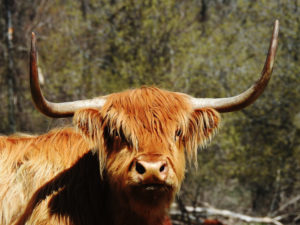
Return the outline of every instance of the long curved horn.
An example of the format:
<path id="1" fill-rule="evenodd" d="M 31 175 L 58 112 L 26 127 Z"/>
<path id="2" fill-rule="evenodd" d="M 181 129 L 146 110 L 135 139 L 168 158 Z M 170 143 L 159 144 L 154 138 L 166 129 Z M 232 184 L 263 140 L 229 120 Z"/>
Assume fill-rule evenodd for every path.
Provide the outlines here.
<path id="1" fill-rule="evenodd" d="M 36 107 L 39 111 L 48 116 L 56 118 L 73 116 L 75 111 L 82 108 L 100 108 L 104 105 L 105 101 L 104 97 L 98 98 L 87 100 L 82 100 L 70 102 L 57 103 L 49 102 L 43 95 L 40 88 L 38 76 L 37 60 L 36 47 L 36 38 L 34 33 L 32 33 L 31 43 L 30 60 L 30 84 L 32 97 Z"/>
<path id="2" fill-rule="evenodd" d="M 255 101 L 261 94 L 264 90 L 267 85 L 272 73 L 273 66 L 277 47 L 278 42 L 279 22 L 277 19 L 274 24 L 273 33 L 271 40 L 270 45 L 265 63 L 261 75 L 260 79 L 254 83 L 251 87 L 242 93 L 238 95 L 232 97 L 224 98 L 190 98 L 194 109 L 204 108 L 208 107 L 213 108 L 222 113 L 225 112 L 229 112 L 236 111 L 242 109 L 246 107 Z"/>

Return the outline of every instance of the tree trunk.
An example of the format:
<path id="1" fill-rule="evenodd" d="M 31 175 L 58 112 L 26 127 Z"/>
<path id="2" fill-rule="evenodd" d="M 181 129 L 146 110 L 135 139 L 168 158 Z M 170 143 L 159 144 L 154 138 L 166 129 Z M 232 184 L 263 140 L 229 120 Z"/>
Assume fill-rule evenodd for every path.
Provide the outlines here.
<path id="1" fill-rule="evenodd" d="M 6 64 L 6 80 L 7 90 L 8 112 L 8 132 L 12 133 L 16 131 L 15 109 L 15 90 L 14 86 L 15 82 L 14 70 L 13 51 L 13 40 L 12 42 L 13 36 L 12 15 L 12 8 L 14 3 L 13 0 L 4 0 L 4 13 L 6 24 L 6 47 L 7 51 Z"/>

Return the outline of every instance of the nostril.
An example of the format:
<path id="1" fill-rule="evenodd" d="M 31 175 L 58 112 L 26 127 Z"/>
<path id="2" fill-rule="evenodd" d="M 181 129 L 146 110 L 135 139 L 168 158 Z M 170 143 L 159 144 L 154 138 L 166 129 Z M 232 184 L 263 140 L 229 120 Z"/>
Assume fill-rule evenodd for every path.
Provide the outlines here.
<path id="1" fill-rule="evenodd" d="M 135 168 L 138 173 L 140 174 L 144 174 L 146 171 L 146 170 L 143 165 L 137 162 L 136 163 Z"/>
<path id="2" fill-rule="evenodd" d="M 164 164 L 160 167 L 159 171 L 161 172 L 164 172 L 166 167 L 166 164 Z"/>

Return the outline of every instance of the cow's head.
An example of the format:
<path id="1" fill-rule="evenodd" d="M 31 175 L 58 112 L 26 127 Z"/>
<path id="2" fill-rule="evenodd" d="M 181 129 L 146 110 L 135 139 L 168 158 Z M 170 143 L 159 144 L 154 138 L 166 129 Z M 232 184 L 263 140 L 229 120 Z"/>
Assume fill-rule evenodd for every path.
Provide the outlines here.
<path id="1" fill-rule="evenodd" d="M 46 100 L 41 93 L 38 81 L 38 73 L 36 59 L 35 36 L 32 34 L 32 44 L 30 70 L 32 95 L 38 109 L 43 113 L 52 117 L 59 117 L 74 116 L 74 124 L 86 139 L 92 149 L 99 155 L 101 176 L 107 176 L 111 186 L 120 193 L 123 200 L 127 201 L 132 208 L 136 207 L 167 208 L 179 188 L 184 176 L 186 158 L 190 161 L 196 162 L 197 148 L 206 144 L 217 130 L 220 120 L 219 113 L 235 111 L 244 108 L 256 100 L 266 87 L 271 75 L 277 45 L 278 27 L 278 21 L 276 21 L 266 62 L 260 79 L 245 92 L 233 97 L 215 99 L 201 98 L 196 98 L 180 93 L 166 91 L 153 87 L 144 87 L 93 99 L 62 103 L 53 103 Z"/>
<path id="2" fill-rule="evenodd" d="M 219 123 L 219 113 L 210 108 L 193 110 L 188 96 L 178 93 L 164 91 L 154 87 L 142 87 L 142 88 L 109 95 L 105 97 L 106 101 L 101 109 L 91 108 L 81 109 L 75 112 L 74 119 L 75 125 L 87 139 L 91 146 L 98 153 L 102 172 L 108 176 L 111 184 L 118 193 L 124 193 L 128 196 L 127 201 L 137 207 L 145 206 L 145 202 L 151 206 L 156 205 L 163 206 L 162 203 L 169 204 L 184 178 L 185 162 L 185 154 L 190 159 L 195 159 L 198 146 L 206 143 L 215 132 Z"/>

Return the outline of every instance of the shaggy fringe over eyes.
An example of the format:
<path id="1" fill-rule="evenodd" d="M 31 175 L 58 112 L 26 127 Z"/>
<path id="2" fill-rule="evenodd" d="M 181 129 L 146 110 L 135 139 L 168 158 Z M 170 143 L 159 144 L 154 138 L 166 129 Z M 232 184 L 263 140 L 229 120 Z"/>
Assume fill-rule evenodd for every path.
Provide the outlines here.
<path id="1" fill-rule="evenodd" d="M 167 150 L 169 146 L 174 146 L 174 137 L 178 136 L 181 144 L 185 149 L 188 161 L 197 165 L 197 150 L 198 146 L 204 147 L 216 132 L 219 124 L 220 118 L 219 114 L 215 110 L 208 108 L 201 109 L 194 111 L 189 103 L 188 96 L 178 93 L 170 92 L 151 87 L 143 87 L 141 88 L 113 94 L 106 97 L 106 104 L 100 109 L 83 109 L 76 112 L 73 119 L 75 125 L 81 134 L 86 137 L 90 147 L 98 151 L 100 164 L 100 171 L 102 174 L 107 162 L 107 156 L 110 150 L 120 147 L 121 142 L 126 142 L 127 146 L 136 151 L 146 146 L 151 146 L 155 145 L 155 141 L 160 141 Z"/>
<path id="2" fill-rule="evenodd" d="M 189 163 L 193 163 L 196 168 L 197 166 L 197 151 L 198 147 L 204 148 L 211 140 L 218 130 L 220 119 L 220 114 L 213 109 L 209 108 L 200 109 L 193 112 L 190 119 L 187 132 L 183 140 L 183 142 L 186 152 Z"/>
<path id="3" fill-rule="evenodd" d="M 83 109 L 77 111 L 74 115 L 73 122 L 77 129 L 83 136 L 86 140 L 89 145 L 89 148 L 93 150 L 94 153 L 98 152 L 99 159 L 100 173 L 102 177 L 107 162 L 107 158 L 110 153 L 109 150 L 115 149 L 117 146 L 122 144 L 121 142 L 125 140 L 129 146 L 137 146 L 137 138 L 133 135 L 135 134 L 134 129 L 130 129 L 125 125 L 126 121 L 122 115 L 122 113 L 119 113 L 113 109 L 111 109 L 107 112 L 103 113 L 104 112 L 97 109 Z"/>

